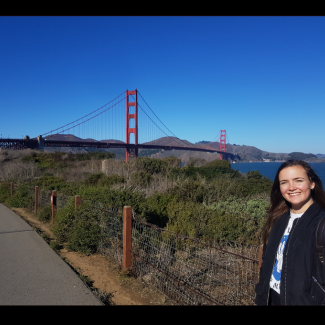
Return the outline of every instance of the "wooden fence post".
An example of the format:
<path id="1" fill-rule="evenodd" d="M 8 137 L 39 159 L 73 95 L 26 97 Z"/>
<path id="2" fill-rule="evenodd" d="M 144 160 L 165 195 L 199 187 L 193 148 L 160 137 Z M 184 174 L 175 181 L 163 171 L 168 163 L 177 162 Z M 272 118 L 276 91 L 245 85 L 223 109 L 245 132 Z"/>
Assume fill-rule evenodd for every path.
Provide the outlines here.
<path id="1" fill-rule="evenodd" d="M 123 268 L 131 268 L 131 249 L 132 243 L 131 245 L 132 239 L 131 237 L 132 233 L 132 210 L 131 206 L 124 206 L 123 209 Z"/>
<path id="2" fill-rule="evenodd" d="M 77 210 L 77 208 L 81 203 L 81 199 L 80 195 L 76 195 L 75 198 L 75 210 Z"/>
<path id="3" fill-rule="evenodd" d="M 11 182 L 11 198 L 13 196 L 14 192 L 14 184 L 15 183 Z"/>
<path id="4" fill-rule="evenodd" d="M 35 214 L 36 214 L 38 209 L 39 195 L 39 187 L 37 186 L 35 186 Z"/>
<path id="5" fill-rule="evenodd" d="M 52 190 L 51 200 L 52 208 L 52 224 L 54 223 L 54 219 L 57 207 L 57 195 L 56 190 Z"/>

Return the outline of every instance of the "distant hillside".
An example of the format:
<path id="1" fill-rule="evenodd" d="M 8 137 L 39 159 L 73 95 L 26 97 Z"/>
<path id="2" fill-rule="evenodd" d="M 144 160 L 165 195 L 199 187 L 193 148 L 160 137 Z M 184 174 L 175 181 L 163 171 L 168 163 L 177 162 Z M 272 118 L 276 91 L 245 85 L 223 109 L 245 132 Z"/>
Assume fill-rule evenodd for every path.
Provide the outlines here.
<path id="1" fill-rule="evenodd" d="M 284 153 L 274 153 L 261 150 L 253 146 L 231 144 L 227 143 L 226 146 L 226 151 L 233 154 L 237 155 L 235 162 L 261 162 L 284 161 L 290 159 L 296 159 L 305 160 L 311 162 L 318 162 L 325 161 L 325 154 L 319 154 L 315 155 L 310 153 L 308 154 L 300 152 Z M 208 153 L 196 151 L 176 150 L 141 149 L 139 149 L 139 156 L 143 156 L 157 158 L 165 158 L 163 157 L 173 156 L 181 159 L 183 163 L 187 163 L 190 160 L 197 159 L 204 160 L 207 162 L 217 159 L 219 159 L 220 155 L 216 153 Z M 194 144 L 186 140 L 181 140 L 174 137 L 163 137 L 156 140 L 148 142 L 143 144 L 170 146 L 184 146 L 188 145 L 194 147 L 220 150 L 220 142 L 200 141 Z M 68 133 L 67 135 L 57 135 L 50 137 L 46 137 L 44 139 L 74 141 L 97 141 L 93 139 L 82 139 Z M 55 148 L 46 148 L 45 151 L 50 152 L 58 151 L 75 153 L 84 152 L 88 152 L 96 150 L 95 148 L 73 148 L 63 148 L 59 149 Z M 99 151 L 106 152 L 111 152 L 115 154 L 117 159 L 125 160 L 125 149 L 114 148 L 116 149 L 99 149 Z M 108 142 L 123 143 L 123 141 L 111 139 L 107 140 L 102 140 L 99 142 Z"/>
<path id="2" fill-rule="evenodd" d="M 90 138 L 83 139 L 79 137 L 77 137 L 71 134 L 57 134 L 52 136 L 52 135 L 44 137 L 45 140 L 67 141 L 75 141 L 94 142 L 107 142 L 120 143 L 124 143 L 123 141 L 111 139 L 106 140 L 102 140 L 98 141 L 94 139 Z"/>

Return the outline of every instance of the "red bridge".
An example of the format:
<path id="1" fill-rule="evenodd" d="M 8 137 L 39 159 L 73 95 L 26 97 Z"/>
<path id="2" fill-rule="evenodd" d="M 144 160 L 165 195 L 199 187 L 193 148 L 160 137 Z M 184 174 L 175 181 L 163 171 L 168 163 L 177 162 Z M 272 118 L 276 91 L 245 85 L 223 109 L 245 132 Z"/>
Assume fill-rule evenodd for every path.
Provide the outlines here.
<path id="1" fill-rule="evenodd" d="M 193 151 L 212 152 L 220 153 L 220 159 L 234 158 L 234 155 L 226 152 L 226 130 L 220 130 L 220 150 L 216 150 L 208 145 L 203 145 L 194 147 L 187 141 L 181 140 L 177 137 L 162 123 L 137 90 L 127 91 L 117 97 L 108 103 L 83 117 L 63 126 L 39 136 L 31 139 L 0 139 L 0 148 L 7 149 L 23 149 L 27 148 L 43 150 L 46 147 L 82 147 L 105 148 L 126 148 L 126 162 L 129 158 L 138 157 L 138 149 L 188 150 Z M 139 125 L 141 125 L 141 143 L 139 140 Z M 109 140 L 94 140 L 94 138 L 100 138 Z M 126 130 L 125 139 L 123 135 L 123 129 Z M 126 107 L 126 120 L 124 116 L 125 112 Z M 163 144 L 168 141 L 168 145 Z"/>

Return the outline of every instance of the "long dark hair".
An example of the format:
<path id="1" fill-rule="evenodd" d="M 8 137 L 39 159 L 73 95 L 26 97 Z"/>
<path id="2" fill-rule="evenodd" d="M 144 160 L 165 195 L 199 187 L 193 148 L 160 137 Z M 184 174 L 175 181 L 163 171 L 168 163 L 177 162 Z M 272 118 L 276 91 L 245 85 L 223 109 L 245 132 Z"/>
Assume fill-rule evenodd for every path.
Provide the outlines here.
<path id="1" fill-rule="evenodd" d="M 289 160 L 283 163 L 282 163 L 277 172 L 275 178 L 271 192 L 271 206 L 268 212 L 268 217 L 265 225 L 262 232 L 262 240 L 265 245 L 267 243 L 269 234 L 274 224 L 278 219 L 281 216 L 291 208 L 291 203 L 284 199 L 282 195 L 280 190 L 279 175 L 281 171 L 285 168 L 293 166 L 300 166 L 304 168 L 310 181 L 315 183 L 315 187 L 311 191 L 311 195 L 314 201 L 323 208 L 325 209 L 325 193 L 323 189 L 322 183 L 319 177 L 310 166 L 309 164 L 303 161 L 299 160 Z"/>

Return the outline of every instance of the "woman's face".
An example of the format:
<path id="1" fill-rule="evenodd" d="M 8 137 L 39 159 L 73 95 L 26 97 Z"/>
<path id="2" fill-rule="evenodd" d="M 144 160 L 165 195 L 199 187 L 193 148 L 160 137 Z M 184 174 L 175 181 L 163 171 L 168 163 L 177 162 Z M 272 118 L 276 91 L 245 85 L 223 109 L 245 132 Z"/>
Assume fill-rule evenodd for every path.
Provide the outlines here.
<path id="1" fill-rule="evenodd" d="M 282 195 L 287 201 L 291 203 L 293 212 L 296 213 L 304 213 L 313 202 L 311 195 L 311 189 L 315 188 L 315 183 L 310 181 L 304 168 L 298 165 L 284 168 L 279 174 L 280 191 Z"/>

